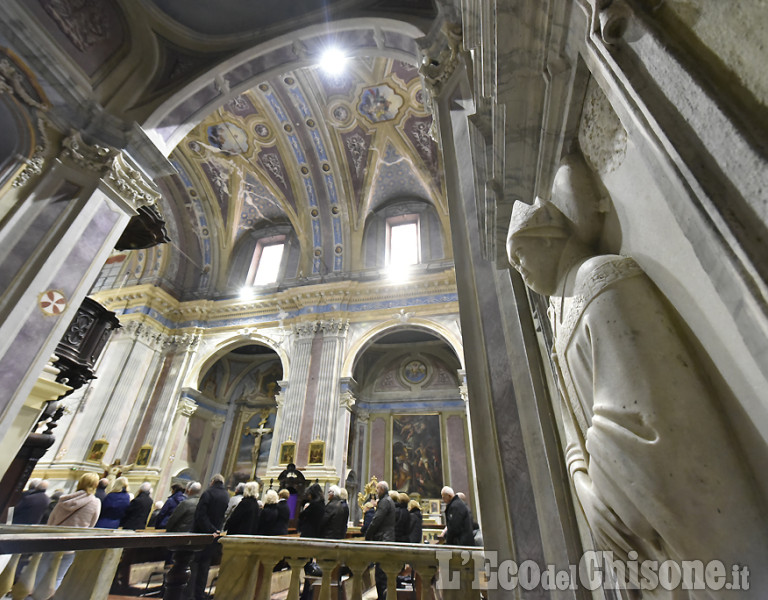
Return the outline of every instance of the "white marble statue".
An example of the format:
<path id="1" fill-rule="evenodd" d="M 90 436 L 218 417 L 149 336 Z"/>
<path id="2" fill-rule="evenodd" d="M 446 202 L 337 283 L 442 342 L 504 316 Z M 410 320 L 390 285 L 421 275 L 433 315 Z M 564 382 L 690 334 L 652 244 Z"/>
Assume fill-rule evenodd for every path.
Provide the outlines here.
<path id="1" fill-rule="evenodd" d="M 730 584 L 733 565 L 747 566 L 750 590 L 664 590 L 660 586 L 643 592 L 642 598 L 762 598 L 767 594 L 768 542 L 765 506 L 710 382 L 680 326 L 679 317 L 634 259 L 595 251 L 600 228 L 594 201 L 594 188 L 583 185 L 584 178 L 571 163 L 558 172 L 551 202 L 538 199 L 532 206 L 517 202 L 513 210 L 507 242 L 508 258 L 530 289 L 550 297 L 550 317 L 554 334 L 554 361 L 561 391 L 566 442 L 565 458 L 574 489 L 593 536 L 596 549 L 613 551 L 615 559 L 645 561 L 722 560 Z M 641 572 L 628 578 L 636 583 L 643 580 Z"/>

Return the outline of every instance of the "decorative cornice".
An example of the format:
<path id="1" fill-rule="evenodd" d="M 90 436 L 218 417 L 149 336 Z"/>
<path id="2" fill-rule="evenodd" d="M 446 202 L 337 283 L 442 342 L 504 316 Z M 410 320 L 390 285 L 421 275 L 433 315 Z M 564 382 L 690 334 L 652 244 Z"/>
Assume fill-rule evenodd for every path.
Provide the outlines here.
<path id="1" fill-rule="evenodd" d="M 144 285 L 94 293 L 92 297 L 108 309 L 117 313 L 123 323 L 134 319 L 152 320 L 164 331 L 178 335 L 193 330 L 231 329 L 245 335 L 272 327 L 297 328 L 296 335 L 313 335 L 319 330 L 329 334 L 344 334 L 349 323 L 362 319 L 378 318 L 389 319 L 395 313 L 403 322 L 425 314 L 457 312 L 455 272 L 452 268 L 441 272 L 424 275 L 403 284 L 380 281 L 365 282 L 347 281 L 288 289 L 261 299 L 245 301 L 237 299 L 180 302 L 158 286 Z M 396 312 L 402 305 L 408 307 L 402 312 Z"/>

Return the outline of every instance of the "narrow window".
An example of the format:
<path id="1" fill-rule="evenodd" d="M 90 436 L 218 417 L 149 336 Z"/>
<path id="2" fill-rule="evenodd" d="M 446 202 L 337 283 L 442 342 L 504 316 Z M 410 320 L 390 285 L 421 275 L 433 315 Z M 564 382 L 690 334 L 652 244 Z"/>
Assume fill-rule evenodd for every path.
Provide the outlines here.
<path id="1" fill-rule="evenodd" d="M 280 269 L 285 245 L 283 236 L 277 239 L 273 238 L 264 239 L 260 241 L 255 249 L 251 271 L 255 271 L 251 284 L 255 286 L 266 285 L 276 282 L 280 274 Z"/>
<path id="2" fill-rule="evenodd" d="M 417 215 L 403 215 L 397 217 L 393 217 L 387 220 L 387 266 L 391 268 L 402 267 L 419 263 L 419 224 Z"/>

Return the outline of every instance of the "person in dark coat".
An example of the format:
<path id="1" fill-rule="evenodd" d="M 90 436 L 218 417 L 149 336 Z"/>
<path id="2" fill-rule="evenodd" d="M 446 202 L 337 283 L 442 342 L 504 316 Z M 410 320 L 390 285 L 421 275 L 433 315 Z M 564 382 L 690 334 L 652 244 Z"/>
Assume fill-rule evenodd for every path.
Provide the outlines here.
<path id="1" fill-rule="evenodd" d="M 442 500 L 446 503 L 445 515 L 446 523 L 446 532 L 445 536 L 446 544 L 453 545 L 470 546 L 474 546 L 474 537 L 470 512 L 467 506 L 454 492 L 452 488 L 446 486 L 441 491 Z"/>
<path id="2" fill-rule="evenodd" d="M 388 484 L 386 481 L 382 481 L 377 484 L 377 493 L 379 497 L 375 514 L 365 534 L 365 539 L 370 540 L 388 542 L 395 542 L 395 522 L 396 518 L 394 502 L 390 497 Z M 378 599 L 383 600 L 386 598 L 387 578 L 379 563 L 375 563 L 375 581 Z"/>
<path id="3" fill-rule="evenodd" d="M 416 500 L 411 500 L 408 504 L 408 511 L 410 523 L 408 542 L 412 543 L 421 544 L 423 536 L 423 517 L 420 508 L 420 503 Z"/>
<path id="4" fill-rule="evenodd" d="M 278 500 L 277 504 L 278 516 L 278 521 L 276 527 L 276 531 L 275 535 L 287 535 L 288 531 L 288 524 L 290 520 L 290 508 L 288 501 L 290 494 L 289 490 L 283 489 L 278 492 Z"/>
<path id="5" fill-rule="evenodd" d="M 146 528 L 148 519 L 154 503 L 151 494 L 152 488 L 150 483 L 144 482 L 140 487 L 137 495 L 129 504 L 120 522 L 120 526 L 124 529 L 140 530 Z"/>
<path id="6" fill-rule="evenodd" d="M 236 506 L 230 515 L 226 525 L 226 530 L 228 534 L 235 535 L 255 535 L 260 521 L 260 508 L 258 502 L 258 495 L 259 487 L 258 483 L 254 481 L 250 481 L 245 484 L 242 494 L 242 499 Z"/>
<path id="7" fill-rule="evenodd" d="M 202 485 L 198 482 L 192 482 L 187 488 L 186 493 L 187 499 L 181 502 L 173 511 L 166 524 L 166 532 L 191 532 L 194 522 L 194 517 L 197 505 L 200 499 L 200 494 L 202 490 Z"/>
<path id="8" fill-rule="evenodd" d="M 224 477 L 220 474 L 215 474 L 211 481 L 210 487 L 202 494 L 195 511 L 192 532 L 214 534 L 217 538 L 220 534 L 230 497 L 224 485 Z M 193 600 L 202 600 L 206 597 L 205 590 L 211 563 L 217 551 L 220 547 L 218 542 L 214 542 L 198 553 L 192 565 L 193 569 L 189 584 L 193 591 Z"/>
<path id="9" fill-rule="evenodd" d="M 48 481 L 44 480 L 40 480 L 36 484 L 34 488 L 30 489 L 23 495 L 14 508 L 12 524 L 38 524 L 42 522 L 42 518 L 48 507 L 50 500 L 46 493 L 48 486 Z"/>
<path id="10" fill-rule="evenodd" d="M 102 503 L 102 507 L 100 515 L 95 527 L 100 528 L 117 529 L 131 501 L 130 495 L 127 491 L 128 481 L 125 477 L 120 477 L 115 480 L 112 492 L 108 493 L 105 499 Z"/>
<path id="11" fill-rule="evenodd" d="M 408 511 L 408 503 L 410 499 L 408 495 L 404 493 L 399 493 L 397 501 L 395 503 L 396 513 L 395 532 L 395 541 L 405 543 L 409 541 L 410 523 L 410 515 Z"/>
<path id="12" fill-rule="evenodd" d="M 324 505 L 322 488 L 317 484 L 313 484 L 308 489 L 308 501 L 304 506 L 299 516 L 298 528 L 300 532 L 300 537 L 321 537 L 321 530 L 324 513 Z"/>
<path id="13" fill-rule="evenodd" d="M 368 501 L 363 506 L 363 521 L 361 527 L 360 533 L 365 536 L 368 529 L 375 513 L 376 506 L 375 501 Z"/>
<path id="14" fill-rule="evenodd" d="M 109 480 L 107 478 L 103 478 L 99 480 L 97 488 L 95 495 L 102 503 L 105 499 L 107 494 L 107 488 L 109 484 Z"/>
<path id="15" fill-rule="evenodd" d="M 329 487 L 328 496 L 328 503 L 325 505 L 324 514 L 321 526 L 321 537 L 328 539 L 344 539 L 346 535 L 349 512 L 348 505 L 343 504 L 338 485 L 333 485 Z"/>
<path id="16" fill-rule="evenodd" d="M 182 484 L 176 483 L 172 485 L 171 494 L 166 500 L 157 516 L 155 523 L 155 529 L 161 529 L 165 528 L 171 515 L 177 506 L 187 498 Z"/>
<path id="17" fill-rule="evenodd" d="M 280 535 L 277 528 L 281 527 L 279 505 L 280 504 L 278 493 L 271 489 L 265 493 L 264 500 L 264 505 L 261 511 L 257 528 L 256 535 L 269 535 L 267 536 Z"/>

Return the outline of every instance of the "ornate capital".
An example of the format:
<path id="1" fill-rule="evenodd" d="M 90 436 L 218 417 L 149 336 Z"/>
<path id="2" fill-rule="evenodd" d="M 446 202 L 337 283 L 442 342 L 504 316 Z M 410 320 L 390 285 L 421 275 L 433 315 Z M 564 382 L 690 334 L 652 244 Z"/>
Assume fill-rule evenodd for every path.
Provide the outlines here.
<path id="1" fill-rule="evenodd" d="M 181 416 L 187 418 L 191 417 L 196 411 L 199 405 L 191 399 L 186 397 L 180 399 L 178 404 L 176 408 L 176 413 Z"/>
<path id="2" fill-rule="evenodd" d="M 319 322 L 306 322 L 292 325 L 292 331 L 297 338 L 301 339 L 314 337 L 319 325 Z"/>
<path id="3" fill-rule="evenodd" d="M 461 50 L 462 34 L 461 22 L 449 20 L 442 20 L 440 27 L 431 31 L 426 37 L 418 41 L 422 57 L 419 69 L 425 89 L 431 96 L 438 96 L 445 82 L 453 73 L 458 63 L 458 58 Z"/>
<path id="4" fill-rule="evenodd" d="M 227 418 L 223 415 L 215 414 L 209 418 L 209 421 L 213 430 L 217 431 L 221 429 L 224 424 Z"/>
<path id="5" fill-rule="evenodd" d="M 151 179 L 129 164 L 123 153 L 119 153 L 113 160 L 107 178 L 109 185 L 125 200 L 136 208 L 146 204 L 153 205 L 162 197 L 157 187 Z"/>
<path id="6" fill-rule="evenodd" d="M 351 411 L 354 406 L 356 402 L 356 398 L 352 392 L 348 391 L 340 392 L 339 399 L 339 405 L 345 407 L 346 409 Z"/>
<path id="7" fill-rule="evenodd" d="M 118 151 L 112 148 L 95 144 L 91 145 L 84 142 L 79 132 L 73 131 L 70 136 L 66 137 L 62 142 L 63 149 L 61 153 L 61 158 L 69 161 L 82 168 L 100 173 L 105 173 L 110 169 Z"/>
<path id="8" fill-rule="evenodd" d="M 341 319 L 332 319 L 328 321 L 320 321 L 318 324 L 319 329 L 326 335 L 344 335 L 347 333 L 349 326 L 349 320 Z"/>
<path id="9" fill-rule="evenodd" d="M 286 399 L 285 395 L 282 390 L 281 392 L 275 395 L 275 401 L 278 409 L 281 409 L 284 405 Z"/>
<path id="10" fill-rule="evenodd" d="M 118 331 L 118 335 L 126 335 L 145 344 L 155 350 L 161 350 L 167 347 L 171 339 L 168 335 L 157 330 L 150 322 L 143 320 L 130 320 Z"/>
<path id="11" fill-rule="evenodd" d="M 153 205 L 161 198 L 161 194 L 152 180 L 138 169 L 134 167 L 124 153 L 112 147 L 86 143 L 82 138 L 79 132 L 74 132 L 62 141 L 63 149 L 61 153 L 61 158 L 72 163 L 81 168 L 104 175 L 104 182 L 127 203 L 135 208 L 148 204 Z"/>
<path id="12" fill-rule="evenodd" d="M 358 422 L 363 423 L 368 423 L 370 419 L 370 411 L 363 409 L 357 409 L 355 412 Z"/>
<path id="13" fill-rule="evenodd" d="M 465 385 L 460 385 L 459 388 L 459 393 L 462 400 L 465 404 L 468 403 L 468 387 Z"/>

